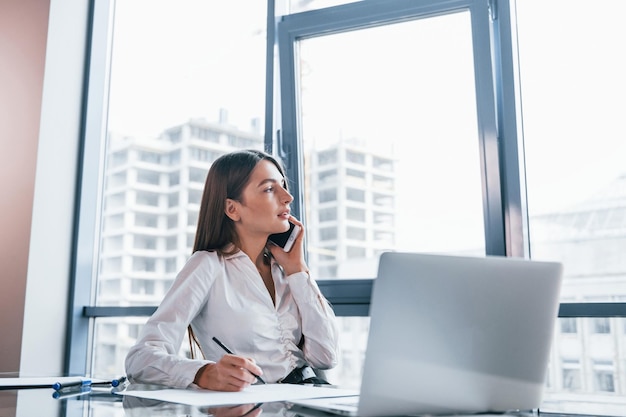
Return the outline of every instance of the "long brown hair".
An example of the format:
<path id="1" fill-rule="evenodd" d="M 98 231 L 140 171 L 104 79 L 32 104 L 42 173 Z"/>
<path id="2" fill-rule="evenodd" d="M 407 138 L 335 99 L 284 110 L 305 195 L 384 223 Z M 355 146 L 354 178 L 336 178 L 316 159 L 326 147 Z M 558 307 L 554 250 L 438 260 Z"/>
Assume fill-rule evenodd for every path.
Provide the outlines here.
<path id="1" fill-rule="evenodd" d="M 232 243 L 238 246 L 238 238 L 233 221 L 225 214 L 226 200 L 230 199 L 240 201 L 243 190 L 247 184 L 253 170 L 260 161 L 267 160 L 273 163 L 277 168 L 282 176 L 285 177 L 284 169 L 279 161 L 267 153 L 256 150 L 241 150 L 222 155 L 213 162 L 207 175 L 201 203 L 193 251 L 218 251 L 223 253 L 226 247 Z M 192 359 L 196 357 L 196 346 L 200 351 L 202 357 L 206 359 L 191 325 L 187 326 L 190 348 L 190 354 Z"/>
<path id="2" fill-rule="evenodd" d="M 202 198 L 194 244 L 193 252 L 204 250 L 210 251 L 214 250 L 221 251 L 230 243 L 238 244 L 238 239 L 233 222 L 225 213 L 226 199 L 240 201 L 243 190 L 247 184 L 253 170 L 261 160 L 268 160 L 276 166 L 282 176 L 285 176 L 284 170 L 280 162 L 275 158 L 264 152 L 256 150 L 242 150 L 225 154 L 216 159 L 211 166 L 207 176 Z"/>

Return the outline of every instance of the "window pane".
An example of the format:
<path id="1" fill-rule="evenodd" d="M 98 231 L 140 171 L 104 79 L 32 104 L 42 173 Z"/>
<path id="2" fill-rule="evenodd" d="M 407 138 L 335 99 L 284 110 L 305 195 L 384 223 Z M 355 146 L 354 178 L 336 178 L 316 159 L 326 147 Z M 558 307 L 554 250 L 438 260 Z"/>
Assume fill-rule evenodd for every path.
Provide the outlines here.
<path id="1" fill-rule="evenodd" d="M 362 375 L 362 367 L 365 356 L 364 348 L 367 344 L 367 340 L 369 333 L 369 329 L 370 317 L 338 317 L 340 354 L 338 367 L 325 371 L 328 381 L 343 388 L 350 388 L 359 389 Z"/>
<path id="2" fill-rule="evenodd" d="M 145 317 L 133 317 L 129 318 L 95 318 L 94 357 L 93 371 L 94 375 L 99 375 L 111 377 L 123 374 L 123 361 L 128 351 L 134 344 L 139 334 L 141 328 L 148 319 Z M 189 352 L 189 342 L 186 335 L 179 352 L 182 357 L 190 357 Z"/>
<path id="3" fill-rule="evenodd" d="M 517 3 L 521 91 L 523 102 L 523 119 L 531 250 L 531 258 L 562 261 L 564 265 L 563 302 L 626 301 L 626 126 L 623 121 L 626 110 L 626 63 L 621 52 L 626 34 L 622 19 L 626 11 L 626 3 L 618 0 L 601 0 L 591 3 L 579 0 L 524 0 Z M 580 364 L 577 370 L 554 369 L 565 378 L 550 388 L 548 400 L 557 401 L 573 390 L 579 391 L 577 400 L 598 404 L 614 402 L 624 407 L 626 390 L 626 350 L 621 348 L 625 342 L 622 324 L 613 318 L 591 318 L 577 321 L 581 326 L 563 325 L 555 343 L 554 363 L 562 363 L 566 355 L 575 355 Z"/>
<path id="4" fill-rule="evenodd" d="M 469 11 L 431 18 L 305 39 L 299 42 L 302 136 L 305 159 L 305 204 L 310 267 L 317 278 L 366 278 L 375 276 L 379 255 L 382 251 L 395 250 L 484 254 L 485 250 L 480 167 L 473 60 Z M 318 214 L 331 210 L 338 214 L 336 221 Z"/>
<path id="5" fill-rule="evenodd" d="M 219 155 L 239 147 L 263 149 L 263 127 L 265 99 L 266 3 L 258 0 L 230 1 L 180 0 L 117 0 L 115 9 L 107 131 L 104 197 L 96 305 L 105 306 L 149 306 L 158 305 L 184 263 L 190 255 L 204 181 L 210 165 Z M 134 343 L 138 328 L 145 319 L 96 320 L 93 367 L 96 374 L 117 375 L 123 372 L 123 361 L 129 347 Z"/>

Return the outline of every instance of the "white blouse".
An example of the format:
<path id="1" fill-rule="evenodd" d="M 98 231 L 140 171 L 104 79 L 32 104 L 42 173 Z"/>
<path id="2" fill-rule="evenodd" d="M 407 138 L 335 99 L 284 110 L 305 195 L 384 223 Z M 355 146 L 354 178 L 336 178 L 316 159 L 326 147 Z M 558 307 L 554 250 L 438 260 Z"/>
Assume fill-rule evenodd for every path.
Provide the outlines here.
<path id="1" fill-rule="evenodd" d="M 215 252 L 197 251 L 190 258 L 179 274 L 158 308 L 142 329 L 136 344 L 130 349 L 125 362 L 127 376 L 132 382 L 151 383 L 183 388 L 191 385 L 198 370 L 208 362 L 217 362 L 225 353 L 211 338 L 216 337 L 237 355 L 252 358 L 263 371 L 263 378 L 267 383 L 277 382 L 289 374 L 292 370 L 305 364 L 321 369 L 329 369 L 337 365 L 338 335 L 334 312 L 308 273 L 302 272 L 285 277 L 279 265 L 272 261 L 271 271 L 275 286 L 275 305 L 255 265 L 246 254 L 240 251 L 232 255 L 223 256 Z M 183 358 L 178 353 L 190 322 L 207 360 Z"/>

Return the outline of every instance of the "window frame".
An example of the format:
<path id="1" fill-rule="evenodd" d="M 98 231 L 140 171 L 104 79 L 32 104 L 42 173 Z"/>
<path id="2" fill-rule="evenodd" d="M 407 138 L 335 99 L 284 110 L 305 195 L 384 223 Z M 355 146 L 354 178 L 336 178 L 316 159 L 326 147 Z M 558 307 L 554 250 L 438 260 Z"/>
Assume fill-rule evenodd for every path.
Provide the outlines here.
<path id="1" fill-rule="evenodd" d="M 114 11 L 114 0 L 90 0 L 89 19 L 87 23 L 87 50 L 85 68 L 85 86 L 77 183 L 76 190 L 76 210 L 74 225 L 72 255 L 69 290 L 66 341 L 63 370 L 66 375 L 86 375 L 91 359 L 93 336 L 93 320 L 85 315 L 85 307 L 93 304 L 95 287 L 93 278 L 97 271 L 96 255 L 99 248 L 99 237 L 96 232 L 102 201 L 102 168 L 105 152 L 105 141 L 100 139 L 106 136 L 106 111 L 108 104 L 109 58 L 113 32 L 112 18 Z"/>

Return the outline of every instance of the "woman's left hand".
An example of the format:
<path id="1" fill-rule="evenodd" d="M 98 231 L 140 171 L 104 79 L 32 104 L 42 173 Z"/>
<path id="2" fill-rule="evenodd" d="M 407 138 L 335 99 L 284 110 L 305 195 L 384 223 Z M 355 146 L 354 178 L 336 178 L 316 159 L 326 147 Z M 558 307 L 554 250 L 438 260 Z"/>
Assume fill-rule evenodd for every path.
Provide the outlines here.
<path id="1" fill-rule="evenodd" d="M 299 272 L 308 272 L 308 267 L 305 261 L 304 256 L 303 241 L 304 243 L 304 227 L 302 223 L 294 217 L 290 216 L 289 221 L 294 224 L 300 227 L 300 232 L 297 236 L 290 251 L 286 252 L 280 247 L 270 242 L 267 246 L 277 263 L 282 266 L 286 276 Z"/>

